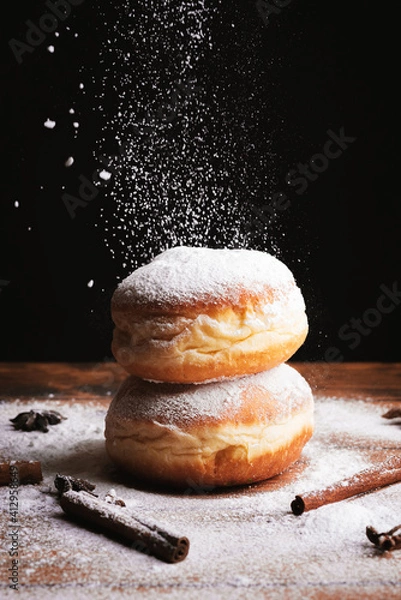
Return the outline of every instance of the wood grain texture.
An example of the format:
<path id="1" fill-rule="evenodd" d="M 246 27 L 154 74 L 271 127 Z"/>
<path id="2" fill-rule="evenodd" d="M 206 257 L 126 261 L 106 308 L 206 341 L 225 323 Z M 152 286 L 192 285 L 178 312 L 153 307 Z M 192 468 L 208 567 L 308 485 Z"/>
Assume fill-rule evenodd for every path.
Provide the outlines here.
<path id="1" fill-rule="evenodd" d="M 136 597 L 151 600 L 161 597 L 190 600 L 197 598 L 225 599 L 268 598 L 272 600 L 320 600 L 366 598 L 370 600 L 401 598 L 401 551 L 395 551 L 391 557 L 379 556 L 366 540 L 361 542 L 360 557 L 363 575 L 355 576 L 352 569 L 333 578 L 328 565 L 340 557 L 331 557 L 328 539 L 327 557 L 319 548 L 310 547 L 306 556 L 294 556 L 289 549 L 283 573 L 274 571 L 275 544 L 284 545 L 286 540 L 266 538 L 266 544 L 256 549 L 256 554 L 230 570 L 219 563 L 219 552 L 210 564 L 210 584 L 203 578 L 195 561 L 196 553 L 202 555 L 203 549 L 195 544 L 187 559 L 182 563 L 188 571 L 183 576 L 180 566 L 166 565 L 170 569 L 163 576 L 150 560 L 111 541 L 106 541 L 94 530 L 91 549 L 86 549 L 87 539 L 77 527 L 77 546 L 65 545 L 53 535 L 53 527 L 62 532 L 64 526 L 61 518 L 45 520 L 40 531 L 32 514 L 23 515 L 23 499 L 20 507 L 22 532 L 29 533 L 29 541 L 22 553 L 21 581 L 26 583 L 19 593 L 28 599 L 61 597 L 66 598 L 91 597 L 95 599 Z M 13 405 L 17 400 L 28 407 L 35 401 L 57 406 L 96 405 L 104 412 L 126 374 L 119 366 L 111 362 L 95 363 L 0 363 L 0 402 Z M 178 498 L 176 513 L 174 496 L 155 490 L 135 485 L 140 494 L 157 494 L 160 510 L 155 517 L 165 516 L 178 525 L 187 513 L 193 536 L 209 525 L 208 519 L 212 519 L 214 500 L 221 507 L 225 497 L 237 506 L 244 499 L 244 512 L 221 511 L 216 513 L 211 531 L 221 531 L 219 535 L 244 536 L 252 540 L 252 533 L 265 526 L 268 535 L 269 515 L 249 512 L 252 501 L 259 507 L 261 495 L 271 492 L 284 493 L 286 486 L 295 484 L 302 493 L 303 472 L 310 467 L 310 456 L 304 456 L 282 475 L 257 485 L 227 491 L 192 489 L 184 503 Z M 335 404 L 354 400 L 373 405 L 380 420 L 380 413 L 401 406 L 401 364 L 373 363 L 291 363 L 311 384 L 316 400 L 332 397 Z M 372 461 L 380 461 L 401 450 L 401 436 L 394 435 L 383 444 L 373 439 L 340 431 L 327 441 L 331 448 L 352 450 Z M 103 474 L 109 485 L 132 488 L 132 483 L 106 465 Z M 3 553 L 4 561 L 0 561 L 0 597 L 8 598 L 17 592 L 5 588 L 5 568 L 9 566 L 8 556 Z M 261 585 L 261 571 L 255 571 L 253 563 L 263 565 L 264 552 L 266 563 L 281 583 L 270 583 L 267 577 Z M 59 462 L 52 462 L 52 471 L 68 468 L 72 471 L 78 455 L 67 453 Z M 316 448 L 322 448 L 326 437 L 316 431 Z M 117 565 L 122 554 L 121 573 L 109 571 Z M 93 452 L 99 453 L 99 461 L 103 460 L 103 450 L 94 445 Z M 381 575 L 383 568 L 394 574 L 385 580 Z M 295 517 L 306 536 L 309 527 L 302 528 L 302 517 Z M 87 455 L 90 465 L 97 461 L 96 455 Z M 235 556 L 228 554 L 225 560 L 235 564 Z M 50 480 L 48 469 L 44 474 L 47 485 Z M 388 529 L 399 522 L 398 514 L 394 523 L 388 523 Z M 400 427 L 386 423 L 396 433 Z M 11 460 L 13 456 L 4 456 L 2 460 Z M 288 513 L 290 508 L 291 495 L 288 499 Z M 322 573 L 316 581 L 315 572 Z M 304 579 L 299 569 L 305 569 Z"/>
<path id="2" fill-rule="evenodd" d="M 18 398 L 24 400 L 33 396 L 47 397 L 52 393 L 56 399 L 74 398 L 78 401 L 84 401 L 90 398 L 106 399 L 111 391 L 113 395 L 126 376 L 125 371 L 115 362 L 81 363 L 39 363 L 0 363 L 0 398 L 13 400 Z M 351 397 L 371 398 L 373 400 L 401 401 L 401 363 L 327 363 L 323 362 L 301 363 L 289 361 L 289 364 L 298 370 L 309 382 L 315 394 Z"/>

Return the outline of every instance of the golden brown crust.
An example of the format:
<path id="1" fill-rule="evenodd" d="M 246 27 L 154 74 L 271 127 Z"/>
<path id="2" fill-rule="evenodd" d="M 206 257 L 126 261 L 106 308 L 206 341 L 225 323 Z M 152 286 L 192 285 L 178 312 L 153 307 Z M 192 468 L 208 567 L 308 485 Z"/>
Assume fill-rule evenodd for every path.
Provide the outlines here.
<path id="1" fill-rule="evenodd" d="M 184 490 L 192 486 L 199 488 L 203 486 L 229 486 L 244 485 L 268 479 L 281 473 L 298 460 L 307 441 L 313 436 L 313 425 L 309 423 L 288 441 L 283 442 L 277 447 L 249 461 L 245 451 L 240 444 L 229 446 L 206 459 L 196 455 L 187 459 L 183 459 L 167 466 L 164 461 L 157 461 L 152 455 L 134 454 L 124 454 L 118 446 L 107 439 L 106 446 L 107 451 L 114 464 L 131 475 L 136 479 L 156 485 L 172 487 Z"/>
<path id="2" fill-rule="evenodd" d="M 256 373 L 276 366 L 288 360 L 304 342 L 308 331 L 308 326 L 303 297 L 289 269 L 280 261 L 266 253 L 248 250 L 214 250 L 207 248 L 192 248 L 178 247 L 165 252 L 124 280 L 115 291 L 111 303 L 111 312 L 115 327 L 111 349 L 117 361 L 129 373 L 148 380 L 177 383 L 195 383 Z"/>
<path id="3" fill-rule="evenodd" d="M 200 313 L 206 312 L 212 315 L 228 308 L 236 310 L 245 308 L 250 304 L 265 304 L 274 302 L 281 293 L 289 293 L 293 286 L 292 282 L 286 282 L 280 290 L 273 290 L 267 286 L 257 291 L 250 289 L 243 288 L 238 288 L 235 298 L 228 296 L 221 296 L 217 298 L 211 294 L 207 295 L 205 294 L 200 298 L 191 298 L 189 299 L 184 296 L 172 302 L 167 299 L 161 298 L 156 301 L 151 299 L 127 299 L 126 294 L 122 293 L 118 287 L 111 298 L 111 306 L 112 312 L 116 311 L 123 312 L 132 312 L 137 315 L 152 315 L 156 316 L 160 315 L 171 316 L 185 314 L 190 317 L 194 318 Z"/>
<path id="4" fill-rule="evenodd" d="M 270 371 L 222 383 L 206 384 L 202 386 L 158 384 L 140 381 L 132 376 L 124 382 L 109 408 L 106 420 L 106 450 L 115 464 L 135 477 L 160 484 L 183 488 L 193 485 L 221 486 L 240 485 L 269 478 L 280 473 L 300 457 L 302 449 L 313 433 L 313 397 L 307 382 L 293 369 L 286 364 Z"/>
<path id="5" fill-rule="evenodd" d="M 177 383 L 200 383 L 206 381 L 255 373 L 272 368 L 288 360 L 298 350 L 305 340 L 308 332 L 308 323 L 304 309 L 295 309 L 283 301 L 277 309 L 272 305 L 250 304 L 240 310 L 236 308 L 215 308 L 207 313 L 197 313 L 194 308 L 191 312 L 174 315 L 148 313 L 144 310 L 137 312 L 131 308 L 125 311 L 114 308 L 112 314 L 116 326 L 113 334 L 112 351 L 117 361 L 128 373 L 150 380 Z"/>

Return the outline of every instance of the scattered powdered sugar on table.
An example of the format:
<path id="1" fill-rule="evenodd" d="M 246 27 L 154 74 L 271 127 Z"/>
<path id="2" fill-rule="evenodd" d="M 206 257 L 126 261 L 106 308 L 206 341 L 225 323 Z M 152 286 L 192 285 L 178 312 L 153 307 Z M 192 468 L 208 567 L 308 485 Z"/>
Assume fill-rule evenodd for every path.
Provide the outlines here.
<path id="1" fill-rule="evenodd" d="M 400 439 L 400 432 L 398 427 L 394 427 L 394 423 L 388 422 L 381 419 L 382 410 L 380 406 L 371 404 L 368 411 L 366 409 L 366 402 L 362 400 L 353 400 L 352 409 L 353 418 L 351 418 L 349 405 L 349 401 L 344 399 L 338 399 L 334 404 L 331 398 L 320 397 L 319 402 L 316 409 L 322 422 L 326 423 L 329 430 L 332 435 L 344 435 L 355 436 L 370 439 L 374 445 L 376 440 L 382 439 L 384 431 L 386 432 L 386 439 L 396 441 Z M 377 425 L 381 423 L 381 428 Z"/>
<path id="2" fill-rule="evenodd" d="M 315 598 L 316 587 L 325 581 L 328 594 L 331 586 L 352 587 L 353 581 L 364 581 L 364 593 L 382 593 L 386 583 L 386 598 L 396 598 L 400 591 L 401 553 L 396 551 L 386 556 L 379 555 L 365 536 L 365 527 L 370 525 L 384 532 L 400 522 L 400 483 L 369 494 L 323 507 L 297 517 L 290 512 L 290 504 L 296 494 L 324 487 L 371 465 L 359 442 L 365 440 L 379 447 L 398 448 L 401 438 L 401 430 L 383 421 L 376 406 L 365 402 L 325 397 L 316 399 L 316 434 L 305 447 L 301 460 L 278 485 L 280 478 L 265 484 L 220 492 L 188 484 L 188 490 L 182 495 L 133 487 L 121 479 L 105 454 L 103 434 L 106 409 L 94 404 L 33 401 L 29 407 L 38 410 L 58 410 L 68 418 L 50 429 L 48 433 L 15 431 L 8 420 L 27 408 L 23 403 L 0 403 L 0 423 L 1 459 L 41 460 L 44 477 L 43 484 L 20 486 L 18 492 L 20 582 L 27 598 L 76 598 L 79 590 L 86 590 L 93 598 L 128 597 L 138 594 L 142 598 L 167 597 L 197 599 L 201 596 L 213 598 L 284 598 Z M 162 526 L 190 539 L 191 547 L 187 558 L 181 563 L 169 565 L 98 533 L 88 530 L 68 520 L 59 507 L 53 484 L 57 472 L 87 479 L 97 485 L 96 492 L 102 495 L 112 488 L 136 515 L 157 521 Z M 8 488 L 0 489 L 3 537 L 8 525 Z M 6 582 L 2 577 L 0 588 L 2 597 L 11 597 Z M 9 567 L 9 555 L 3 552 L 1 560 L 2 570 Z M 342 444 L 336 443 L 336 434 L 345 432 Z"/>

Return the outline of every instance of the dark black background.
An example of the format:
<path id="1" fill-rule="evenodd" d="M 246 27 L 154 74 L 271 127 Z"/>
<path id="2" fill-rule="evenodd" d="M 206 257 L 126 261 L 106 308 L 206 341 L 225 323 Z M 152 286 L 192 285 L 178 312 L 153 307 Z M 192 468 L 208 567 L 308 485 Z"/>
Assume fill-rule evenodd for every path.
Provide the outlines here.
<path id="1" fill-rule="evenodd" d="M 234 94 L 228 74 L 232 63 L 232 84 L 236 79 L 236 61 L 240 55 L 270 64 L 264 82 L 272 110 L 268 120 L 277 119 L 273 147 L 282 160 L 276 182 L 284 181 L 287 170 L 299 161 L 306 162 L 324 147 L 328 129 L 338 132 L 342 126 L 356 141 L 299 197 L 291 195 L 291 208 L 280 216 L 280 256 L 293 271 L 305 295 L 311 330 L 307 341 L 295 357 L 301 360 L 324 360 L 333 345 L 344 360 L 401 361 L 398 339 L 401 322 L 401 305 L 383 316 L 381 323 L 369 331 L 353 349 L 338 334 L 340 328 L 376 305 L 382 283 L 390 287 L 400 280 L 400 207 L 397 169 L 399 160 L 397 77 L 399 51 L 395 16 L 387 6 L 369 8 L 364 2 L 326 2 L 294 0 L 265 25 L 253 1 L 219 3 L 213 31 L 215 48 L 203 73 L 204 82 L 212 84 L 224 67 L 227 94 Z M 91 173 L 96 166 L 91 151 L 100 133 L 99 118 L 90 93 L 80 96 L 79 114 L 66 119 L 69 107 L 74 105 L 80 80 L 91 77 L 97 82 L 104 67 L 98 63 L 99 49 L 107 33 L 106 21 L 91 0 L 73 8 L 69 20 L 59 26 L 64 35 L 55 41 L 53 33 L 18 65 L 8 44 L 11 38 L 25 40 L 27 18 L 35 22 L 46 12 L 45 3 L 31 0 L 8 6 L 2 21 L 1 155 L 0 258 L 0 360 L 102 360 L 111 356 L 112 325 L 109 312 L 110 297 L 123 270 L 105 245 L 97 203 L 102 203 L 102 194 L 75 219 L 70 219 L 61 200 L 61 185 L 74 191 L 79 173 Z M 57 136 L 42 126 L 49 115 L 57 120 Z M 65 170 L 64 160 L 72 154 L 80 170 Z M 72 136 L 72 120 L 80 121 L 79 138 Z M 57 45 L 54 56 L 45 49 L 49 43 Z M 118 3 L 113 7 L 102 7 L 112 18 Z M 91 278 L 96 282 L 92 289 L 86 286 Z"/>

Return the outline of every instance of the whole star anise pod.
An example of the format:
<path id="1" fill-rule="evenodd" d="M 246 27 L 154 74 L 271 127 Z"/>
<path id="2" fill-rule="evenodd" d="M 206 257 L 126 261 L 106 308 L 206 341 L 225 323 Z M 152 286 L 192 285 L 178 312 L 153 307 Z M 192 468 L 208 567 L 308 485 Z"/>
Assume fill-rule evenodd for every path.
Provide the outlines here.
<path id="1" fill-rule="evenodd" d="M 39 412 L 32 410 L 20 413 L 14 418 L 9 420 L 13 423 L 15 429 L 19 430 L 28 431 L 38 430 L 44 432 L 48 432 L 48 426 L 58 424 L 66 418 L 56 411 L 49 411 Z"/>

